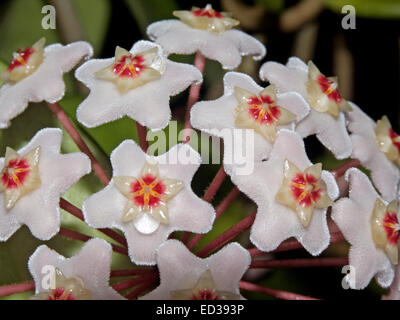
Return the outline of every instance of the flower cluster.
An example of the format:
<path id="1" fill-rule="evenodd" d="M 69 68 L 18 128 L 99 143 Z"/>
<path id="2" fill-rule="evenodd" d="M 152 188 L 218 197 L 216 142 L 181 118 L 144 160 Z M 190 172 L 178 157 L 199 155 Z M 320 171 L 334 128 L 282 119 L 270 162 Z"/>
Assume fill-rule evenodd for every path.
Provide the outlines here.
<path id="1" fill-rule="evenodd" d="M 346 239 L 350 244 L 349 263 L 352 268 L 348 280 L 351 288 L 364 289 L 375 275 L 381 287 L 395 286 L 390 297 L 400 297 L 398 281 L 393 281 L 398 263 L 398 243 L 400 236 L 398 193 L 400 157 L 400 138 L 393 130 L 386 116 L 376 123 L 353 103 L 345 100 L 339 91 L 337 78 L 324 76 L 311 60 L 308 64 L 293 56 L 286 65 L 268 61 L 260 68 L 260 79 L 270 83 L 261 86 L 248 75 L 232 71 L 224 74 L 224 94 L 216 100 L 196 102 L 190 110 L 190 126 L 224 140 L 223 168 L 237 188 L 255 202 L 258 208 L 253 221 L 251 216 L 239 223 L 237 229 L 244 230 L 251 226 L 250 239 L 255 248 L 247 250 L 237 243 L 231 243 L 209 256 L 236 236 L 234 232 L 226 233 L 195 254 L 191 252 L 202 235 L 211 230 L 220 212 L 209 203 L 222 181 L 214 180 L 207 195 L 200 199 L 192 189 L 192 180 L 202 161 L 200 154 L 187 143 L 175 145 L 168 152 L 155 156 L 131 140 L 125 140 L 111 153 L 112 177 L 106 179 L 105 188 L 85 199 L 81 211 L 61 198 L 62 194 L 99 165 L 82 140 L 77 139 L 72 123 L 64 122 L 67 132 L 72 132 L 82 152 L 60 155 L 62 130 L 50 128 L 42 129 L 20 150 L 6 149 L 5 157 L 0 159 L 0 241 L 6 241 L 25 223 L 34 237 L 46 241 L 59 233 L 68 236 L 77 233 L 60 228 L 60 206 L 85 221 L 90 227 L 99 229 L 125 247 L 81 235 L 78 239 L 88 241 L 77 255 L 67 259 L 44 245 L 38 248 L 27 263 L 35 283 L 35 294 L 32 299 L 61 300 L 102 299 L 125 299 L 119 292 L 131 287 L 125 283 L 110 284 L 111 249 L 127 254 L 134 265 L 145 266 L 142 278 L 154 285 L 155 277 L 161 279 L 157 288 L 143 286 L 127 297 L 136 297 L 145 292 L 141 299 L 186 299 L 201 300 L 244 299 L 239 289 L 244 284 L 241 280 L 251 264 L 250 252 L 262 254 L 281 249 L 291 237 L 313 256 L 320 255 L 333 241 Z M 209 6 L 174 12 L 175 19 L 153 23 L 146 29 L 151 41 L 137 41 L 129 51 L 117 46 L 114 57 L 106 59 L 90 59 L 77 68 L 74 76 L 91 90 L 76 110 L 77 120 L 83 127 L 93 128 L 126 116 L 153 131 L 164 129 L 171 119 L 170 98 L 192 86 L 200 86 L 203 80 L 202 72 L 193 66 L 168 60 L 170 54 L 196 54 L 219 62 L 224 69 L 232 70 L 240 64 L 242 55 L 252 55 L 256 60 L 264 57 L 267 51 L 261 42 L 236 28 L 240 23 L 225 12 L 218 12 Z M 44 47 L 45 39 L 31 46 L 17 51 L 2 77 L 5 82 L 0 89 L 0 125 L 3 129 L 32 102 L 46 101 L 51 105 L 62 99 L 65 89 L 62 75 L 77 65 L 81 58 L 92 56 L 92 47 L 84 41 L 65 45 L 55 44 Z M 357 168 L 346 168 L 344 176 L 324 170 L 323 164 L 310 162 L 303 139 L 314 134 L 337 159 L 354 158 L 370 171 L 371 179 Z M 51 265 L 52 280 L 47 288 L 43 284 L 43 269 Z M 239 169 L 250 162 L 253 170 L 245 174 Z M 250 144 L 242 136 L 250 130 L 254 138 Z M 244 147 L 247 152 L 241 162 L 235 157 Z M 128 282 L 132 286 L 144 284 L 139 277 Z M 184 231 L 181 241 L 168 238 L 177 238 L 175 231 Z M 196 234 L 189 243 L 190 233 Z M 112 229 L 119 229 L 124 236 Z"/>

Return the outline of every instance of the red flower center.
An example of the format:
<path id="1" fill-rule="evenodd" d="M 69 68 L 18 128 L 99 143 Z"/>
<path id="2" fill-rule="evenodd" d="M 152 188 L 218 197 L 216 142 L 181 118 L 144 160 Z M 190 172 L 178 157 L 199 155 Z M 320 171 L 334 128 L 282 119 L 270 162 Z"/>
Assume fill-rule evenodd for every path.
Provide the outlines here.
<path id="1" fill-rule="evenodd" d="M 68 293 L 64 291 L 66 290 L 62 287 L 52 290 L 51 292 L 47 298 L 47 300 L 75 300 L 74 296 L 70 292 Z"/>
<path id="2" fill-rule="evenodd" d="M 393 144 L 395 146 L 399 153 L 400 153 L 400 136 L 396 133 L 394 132 L 392 128 L 390 128 L 389 131 L 389 137 L 390 137 Z"/>
<path id="3" fill-rule="evenodd" d="M 318 79 L 317 80 L 321 89 L 321 91 L 327 95 L 329 99 L 333 100 L 337 103 L 340 103 L 342 100 L 341 94 L 339 92 L 337 88 L 337 84 L 333 81 L 329 80 L 329 79 L 322 75 L 319 75 Z"/>
<path id="4" fill-rule="evenodd" d="M 192 295 L 191 300 L 220 300 L 220 299 L 216 291 L 214 290 L 206 289 L 202 289 Z"/>
<path id="5" fill-rule="evenodd" d="M 133 199 L 134 203 L 138 206 L 144 207 L 145 206 L 154 207 L 158 206 L 161 200 L 161 197 L 165 194 L 166 188 L 163 182 L 156 177 L 150 174 L 148 174 L 138 179 L 131 185 L 131 189 L 133 194 Z"/>
<path id="6" fill-rule="evenodd" d="M 212 9 L 199 9 L 192 11 L 193 15 L 195 15 L 196 17 L 200 17 L 217 18 L 223 18 L 223 15 L 217 11 L 211 8 Z"/>
<path id="7" fill-rule="evenodd" d="M 290 188 L 293 196 L 301 205 L 306 207 L 310 206 L 319 200 L 321 196 L 322 191 L 318 186 L 318 180 L 313 175 L 309 174 L 305 174 L 298 173 L 292 180 Z"/>
<path id="8" fill-rule="evenodd" d="M 263 124 L 270 125 L 278 121 L 281 114 L 279 107 L 275 105 L 275 101 L 268 95 L 262 95 L 259 97 L 255 96 L 249 98 L 248 104 L 251 106 L 248 110 L 249 114 L 254 120 Z"/>
<path id="9" fill-rule="evenodd" d="M 28 47 L 28 48 L 18 50 L 15 57 L 14 58 L 11 62 L 7 69 L 8 72 L 10 72 L 17 67 L 22 65 L 26 65 L 30 57 L 35 51 L 32 47 Z"/>
<path id="10" fill-rule="evenodd" d="M 140 55 L 133 56 L 131 55 L 123 55 L 117 62 L 113 67 L 113 72 L 117 75 L 121 77 L 134 78 L 140 75 L 145 68 L 146 68 L 144 64 L 145 60 L 144 56 Z"/>
<path id="11" fill-rule="evenodd" d="M 30 166 L 27 160 L 23 158 L 17 159 L 10 160 L 7 166 L 3 171 L 1 178 L 1 182 L 6 189 L 14 189 L 18 188 L 23 185 L 27 178 L 30 172 Z"/>
<path id="12" fill-rule="evenodd" d="M 391 245 L 397 245 L 400 235 L 400 226 L 397 218 L 397 214 L 396 213 L 387 211 L 385 216 L 383 220 L 383 225 L 388 241 Z"/>

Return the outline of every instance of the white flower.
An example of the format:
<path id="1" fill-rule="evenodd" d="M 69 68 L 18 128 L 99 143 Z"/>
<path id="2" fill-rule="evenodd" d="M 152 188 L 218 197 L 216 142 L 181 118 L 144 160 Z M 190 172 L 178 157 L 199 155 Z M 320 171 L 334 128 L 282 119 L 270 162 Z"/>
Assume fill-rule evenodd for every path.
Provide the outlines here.
<path id="1" fill-rule="evenodd" d="M 266 50 L 263 44 L 254 38 L 241 31 L 237 30 L 231 28 L 237 24 L 236 20 L 227 17 L 225 13 L 218 13 L 209 6 L 203 9 L 193 8 L 192 11 L 178 11 L 173 13 L 182 20 L 167 20 L 156 22 L 147 27 L 147 35 L 154 41 L 160 44 L 168 54 L 174 53 L 179 54 L 191 54 L 200 51 L 205 57 L 220 62 L 224 69 L 235 69 L 241 62 L 241 56 L 248 55 L 252 55 L 255 60 L 260 60 L 265 56 Z"/>
<path id="2" fill-rule="evenodd" d="M 386 117 L 376 123 L 356 105 L 352 103 L 353 111 L 349 113 L 349 131 L 352 133 L 350 137 L 353 145 L 353 149 L 351 157 L 359 160 L 361 164 L 371 171 L 371 177 L 375 185 L 385 200 L 390 201 L 397 197 L 398 187 L 400 176 L 398 165 L 399 153 L 399 139 L 397 134 L 392 130 L 389 122 Z"/>
<path id="3" fill-rule="evenodd" d="M 157 255 L 157 263 L 160 274 L 160 285 L 155 290 L 140 298 L 146 300 L 168 300 L 172 299 L 185 300 L 204 300 L 243 299 L 239 290 L 239 282 L 248 268 L 251 262 L 250 253 L 237 243 L 232 243 L 226 246 L 213 255 L 205 259 L 200 259 L 193 254 L 180 242 L 176 240 L 168 240 L 159 249 Z"/>
<path id="4" fill-rule="evenodd" d="M 86 243 L 78 254 L 70 258 L 66 258 L 44 245 L 37 248 L 30 258 L 28 264 L 29 270 L 35 282 L 35 295 L 32 299 L 51 300 L 125 300 L 109 284 L 110 271 L 112 250 L 111 245 L 104 240 L 100 239 L 91 239 Z"/>
<path id="5" fill-rule="evenodd" d="M 224 95 L 218 99 L 211 101 L 204 101 L 196 103 L 192 108 L 191 115 L 191 123 L 193 127 L 213 135 L 224 138 L 224 161 L 225 169 L 229 174 L 232 170 L 231 165 L 238 166 L 237 153 L 246 157 L 246 161 L 259 161 L 268 158 L 279 128 L 283 127 L 293 129 L 295 122 L 302 120 L 309 112 L 310 108 L 301 95 L 295 92 L 277 93 L 273 85 L 263 88 L 258 85 L 247 75 L 235 72 L 228 72 L 224 78 Z M 254 130 L 254 151 L 246 139 L 246 129 Z"/>
<path id="6" fill-rule="evenodd" d="M 120 118 L 126 115 L 146 126 L 153 130 L 161 129 L 167 126 L 171 116 L 169 103 L 170 97 L 176 95 L 193 84 L 201 84 L 202 76 L 199 70 L 191 65 L 173 62 L 167 59 L 159 45 L 148 41 L 137 41 L 129 52 L 117 46 L 115 58 L 103 59 L 93 59 L 85 63 L 76 70 L 75 74 L 76 78 L 85 84 L 90 90 L 90 94 L 80 105 L 77 111 L 77 120 L 87 127 L 95 127 Z"/>
<path id="7" fill-rule="evenodd" d="M 300 93 L 309 103 L 311 107 L 311 111 L 309 115 L 296 126 L 296 131 L 300 133 L 303 138 L 315 134 L 322 144 L 332 152 L 336 158 L 341 159 L 348 158 L 352 150 L 352 145 L 346 127 L 344 111 L 349 111 L 351 108 L 347 101 L 342 98 L 337 88 L 337 82 L 336 78 L 328 78 L 321 74 L 314 64 L 311 61 L 308 66 L 298 58 L 292 56 L 289 60 L 286 66 L 275 62 L 268 62 L 263 65 L 260 70 L 260 78 L 270 82 L 276 86 L 279 92 L 283 92 L 294 91 Z"/>
<path id="8" fill-rule="evenodd" d="M 48 240 L 58 232 L 60 226 L 59 197 L 82 177 L 91 171 L 91 166 L 89 158 L 84 153 L 60 154 L 60 149 L 62 137 L 62 130 L 47 128 L 40 131 L 34 136 L 28 144 L 17 152 L 8 147 L 5 158 L 0 158 L 0 240 L 5 241 L 24 224 L 28 226 L 34 236 L 42 240 Z"/>
<path id="9" fill-rule="evenodd" d="M 2 75 L 3 80 L 8 80 L 0 87 L 0 104 L 1 108 L 0 117 L 0 128 L 7 128 L 10 124 L 10 120 L 14 118 L 24 111 L 27 107 L 29 102 L 37 102 L 46 101 L 50 103 L 54 103 L 62 98 L 65 92 L 65 85 L 63 79 L 63 73 L 70 71 L 84 57 L 90 57 L 93 53 L 93 49 L 87 42 L 79 41 L 64 46 L 60 44 L 53 44 L 43 48 L 44 44 L 44 39 L 42 39 L 30 47 L 18 51 L 14 54 L 14 58 L 7 70 Z"/>
<path id="10" fill-rule="evenodd" d="M 113 169 L 113 178 L 106 188 L 88 198 L 83 205 L 84 220 L 91 226 L 97 228 L 112 227 L 123 231 L 127 239 L 130 258 L 137 264 L 154 265 L 156 260 L 156 250 L 168 237 L 170 233 L 176 230 L 181 230 L 199 233 L 206 233 L 211 229 L 215 216 L 215 211 L 211 205 L 197 197 L 191 189 L 191 181 L 201 162 L 200 155 L 189 146 L 185 144 L 176 145 L 166 153 L 157 157 L 147 156 L 133 140 L 126 140 L 111 153 L 111 161 Z"/>
<path id="11" fill-rule="evenodd" d="M 232 180 L 242 192 L 249 196 L 258 205 L 258 211 L 250 235 L 251 240 L 261 251 L 271 251 L 278 247 L 280 243 L 293 236 L 313 255 L 318 255 L 329 245 L 330 237 L 326 219 L 327 208 L 339 195 L 338 187 L 332 174 L 326 171 L 321 171 L 321 164 L 312 165 L 306 154 L 303 140 L 297 132 L 281 129 L 278 133 L 269 158 L 266 162 L 255 163 L 253 172 L 249 175 L 233 175 Z"/>
<path id="12" fill-rule="evenodd" d="M 341 199 L 334 204 L 332 211 L 332 218 L 338 226 L 347 240 L 351 245 L 349 253 L 349 263 L 352 267 L 349 276 L 349 284 L 351 288 L 358 289 L 364 289 L 375 275 L 379 284 L 384 287 L 388 287 L 392 283 L 394 275 L 394 264 L 398 264 L 398 243 L 400 227 L 398 220 L 399 216 L 397 201 L 393 201 L 389 203 L 380 198 L 366 175 L 357 169 L 353 168 L 347 171 L 345 177 L 350 186 L 349 197 Z"/>

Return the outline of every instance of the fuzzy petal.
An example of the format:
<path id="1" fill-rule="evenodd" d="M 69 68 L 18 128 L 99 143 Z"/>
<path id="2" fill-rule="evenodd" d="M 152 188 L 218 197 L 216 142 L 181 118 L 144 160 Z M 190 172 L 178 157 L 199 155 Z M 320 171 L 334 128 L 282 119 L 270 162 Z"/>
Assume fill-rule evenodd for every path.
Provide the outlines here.
<path id="1" fill-rule="evenodd" d="M 0 128 L 5 128 L 9 126 L 11 120 L 24 111 L 27 107 L 29 102 L 38 102 L 45 101 L 54 103 L 62 98 L 65 92 L 65 85 L 63 79 L 63 73 L 68 71 L 72 68 L 84 57 L 92 56 L 92 47 L 87 42 L 78 41 L 65 46 L 58 44 L 54 44 L 46 47 L 44 51 L 44 57 L 43 61 L 36 71 L 27 77 L 14 84 L 5 83 L 0 89 L 0 104 L 2 107 L 0 114 Z"/>
<path id="2" fill-rule="evenodd" d="M 169 104 L 170 96 L 174 96 L 193 84 L 198 84 L 202 82 L 202 76 L 199 70 L 193 66 L 187 64 L 177 63 L 170 61 L 165 58 L 161 47 L 148 41 L 139 41 L 131 48 L 130 53 L 135 54 L 156 47 L 162 60 L 165 62 L 166 66 L 165 70 L 160 78 L 133 89 L 121 94 L 113 82 L 105 80 L 97 79 L 94 73 L 113 63 L 114 59 L 95 59 L 87 62 L 77 69 L 75 74 L 76 78 L 85 84 L 91 91 L 89 95 L 80 105 L 77 110 L 77 120 L 87 127 L 96 127 L 105 123 L 119 119 L 126 115 L 146 126 L 153 130 L 161 129 L 167 126 L 171 116 Z"/>
<path id="3" fill-rule="evenodd" d="M 208 58 L 215 60 L 221 63 L 224 69 L 235 69 L 241 62 L 241 56 L 246 55 L 251 55 L 257 60 L 263 59 L 267 51 L 261 42 L 241 31 L 237 30 L 229 30 L 219 34 L 212 33 L 204 30 L 195 29 L 190 27 L 178 20 L 164 20 L 150 25 L 147 29 L 147 33 L 150 38 L 161 45 L 168 54 L 174 53 L 179 54 L 192 54 L 199 51 Z"/>
<path id="4" fill-rule="evenodd" d="M 372 179 L 384 199 L 390 201 L 397 197 L 398 190 L 398 186 L 400 179 L 400 175 L 399 170 L 395 164 L 389 160 L 384 153 L 380 150 L 376 140 L 375 129 L 376 125 L 374 121 L 370 118 L 357 106 L 353 103 L 351 103 L 353 111 L 349 113 L 349 129 L 351 133 L 351 139 L 353 146 L 352 158 L 359 159 L 363 166 L 370 170 Z"/>
<path id="5" fill-rule="evenodd" d="M 0 240 L 5 241 L 23 224 L 27 225 L 35 237 L 42 240 L 47 240 L 54 236 L 59 230 L 60 222 L 59 203 L 60 195 L 66 191 L 82 177 L 91 171 L 90 159 L 82 153 L 76 153 L 64 155 L 59 154 L 62 135 L 61 129 L 53 129 L 47 128 L 38 132 L 25 147 L 17 152 L 22 155 L 39 146 L 41 147 L 41 154 L 39 162 L 39 172 L 41 183 L 39 187 L 20 199 L 11 210 L 6 211 L 4 205 L 4 195 L 0 193 Z M 2 165 L 4 159 L 0 159 L 0 164 Z"/>
<path id="6" fill-rule="evenodd" d="M 322 144 L 333 153 L 337 159 L 344 159 L 350 157 L 352 150 L 352 144 L 346 128 L 346 121 L 343 113 L 340 113 L 338 117 L 334 117 L 328 114 L 319 112 L 315 110 L 311 109 L 309 114 L 301 121 L 296 125 L 296 131 L 300 133 L 303 138 L 315 134 Z M 308 79 L 308 66 L 296 57 L 291 57 L 286 65 L 284 65 L 274 62 L 268 62 L 263 65 L 260 70 L 260 78 L 274 84 L 278 88 L 278 92 L 283 92 L 294 91 L 300 94 L 307 101 L 308 96 L 306 86 Z"/>
<path id="7" fill-rule="evenodd" d="M 28 264 L 29 270 L 33 277 L 36 285 L 35 293 L 38 293 L 47 291 L 42 287 L 43 273 L 43 266 L 51 266 L 60 269 L 65 277 L 80 277 L 83 281 L 85 288 L 91 291 L 91 298 L 94 300 L 121 300 L 125 299 L 109 286 L 109 279 L 112 249 L 110 244 L 101 239 L 92 239 L 87 242 L 78 254 L 68 259 L 58 254 L 58 253 L 44 245 L 40 246 L 33 254 L 30 258 Z"/>
<path id="8" fill-rule="evenodd" d="M 157 256 L 157 262 L 160 272 L 160 286 L 140 299 L 144 300 L 165 299 L 171 299 L 170 292 L 172 291 L 192 288 L 203 274 L 206 270 L 210 270 L 216 284 L 217 290 L 231 292 L 236 294 L 240 294 L 238 284 L 244 273 L 248 268 L 251 260 L 248 251 L 236 243 L 232 243 L 226 246 L 215 254 L 205 259 L 201 259 L 192 254 L 182 243 L 176 240 L 168 240 L 159 248 Z"/>
<path id="9" fill-rule="evenodd" d="M 314 209 L 309 226 L 304 227 L 294 211 L 276 201 L 275 196 L 281 187 L 283 179 L 283 166 L 286 159 L 290 161 L 298 168 L 303 171 L 312 165 L 305 152 L 303 139 L 296 133 L 285 129 L 281 129 L 278 134 L 269 159 L 261 163 L 255 164 L 253 173 L 250 175 L 233 175 L 232 180 L 238 187 L 243 192 L 258 204 L 258 212 L 254 223 L 251 230 L 250 239 L 260 250 L 267 251 L 271 251 L 278 247 L 281 242 L 291 237 L 296 237 L 309 252 L 314 255 L 320 254 L 328 245 L 330 240 L 330 236 L 326 220 L 326 209 Z M 323 171 L 322 178 L 326 185 L 328 194 L 332 200 L 337 198 L 339 191 L 336 183 L 333 177 L 330 173 Z"/>
<path id="10" fill-rule="evenodd" d="M 332 218 L 338 226 L 351 245 L 349 256 L 349 263 L 354 268 L 354 272 L 350 276 L 350 287 L 357 289 L 364 289 L 375 275 L 381 286 L 386 287 L 393 281 L 394 273 L 393 267 L 383 250 L 377 248 L 373 240 L 371 230 L 371 218 L 376 200 L 378 196 L 367 176 L 357 169 L 353 168 L 346 171 L 346 179 L 350 185 L 349 198 L 344 198 L 335 203 L 332 210 Z"/>
<path id="11" fill-rule="evenodd" d="M 168 208 L 169 224 L 160 223 L 143 212 L 134 220 L 127 222 L 123 222 L 123 214 L 127 204 L 127 199 L 116 187 L 113 181 L 104 189 L 88 198 L 84 203 L 82 207 L 85 220 L 90 226 L 97 228 L 111 227 L 119 229 L 124 232 L 128 242 L 129 253 L 131 260 L 138 264 L 149 265 L 154 265 L 156 260 L 156 250 L 162 243 L 166 241 L 170 233 L 176 230 L 188 231 L 202 233 L 208 232 L 211 228 L 215 217 L 215 211 L 212 206 L 196 196 L 191 189 L 191 181 L 201 162 L 200 155 L 187 144 L 180 144 L 171 148 L 168 152 L 157 157 L 149 157 L 147 161 L 157 165 L 160 178 L 182 181 L 184 185 L 175 196 L 168 200 Z M 138 177 L 146 161 L 146 155 L 133 141 L 126 140 L 112 152 L 111 159 L 114 177 Z"/>

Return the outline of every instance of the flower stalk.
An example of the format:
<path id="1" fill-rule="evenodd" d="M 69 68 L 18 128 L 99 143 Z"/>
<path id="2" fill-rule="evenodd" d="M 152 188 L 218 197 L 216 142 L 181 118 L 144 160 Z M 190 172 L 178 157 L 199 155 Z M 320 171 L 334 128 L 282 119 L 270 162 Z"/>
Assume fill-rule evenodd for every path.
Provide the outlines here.
<path id="1" fill-rule="evenodd" d="M 46 103 L 50 109 L 54 114 L 67 132 L 82 152 L 86 154 L 89 158 L 91 162 L 93 170 L 103 185 L 107 186 L 110 180 L 107 174 L 101 165 L 90 150 L 73 124 L 64 111 L 58 103 Z"/>

